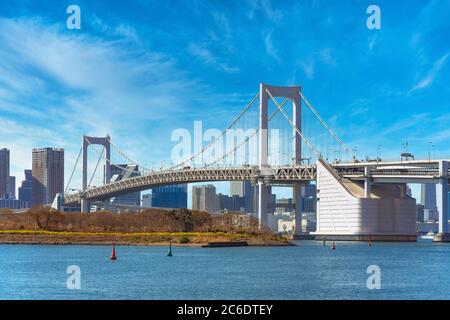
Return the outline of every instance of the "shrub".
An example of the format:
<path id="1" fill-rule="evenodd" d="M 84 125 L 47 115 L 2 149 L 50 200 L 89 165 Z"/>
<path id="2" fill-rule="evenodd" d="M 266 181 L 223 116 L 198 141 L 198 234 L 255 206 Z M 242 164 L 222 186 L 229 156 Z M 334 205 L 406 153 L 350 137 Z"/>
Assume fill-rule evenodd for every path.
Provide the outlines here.
<path id="1" fill-rule="evenodd" d="M 181 244 L 186 244 L 190 242 L 190 239 L 187 237 L 182 236 L 182 237 L 179 238 L 178 242 Z"/>

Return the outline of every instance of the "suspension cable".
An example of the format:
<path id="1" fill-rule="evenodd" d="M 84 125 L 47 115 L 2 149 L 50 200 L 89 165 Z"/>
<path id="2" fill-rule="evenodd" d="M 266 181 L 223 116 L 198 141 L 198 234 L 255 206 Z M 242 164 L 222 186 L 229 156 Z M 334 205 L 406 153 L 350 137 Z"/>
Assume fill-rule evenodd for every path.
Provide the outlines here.
<path id="1" fill-rule="evenodd" d="M 125 169 L 122 167 L 113 163 L 109 159 L 105 158 L 106 162 L 110 165 L 115 167 L 121 170 L 123 170 L 123 172 L 138 173 L 142 175 L 144 175 L 143 172 L 129 169 L 125 168 Z M 97 150 L 97 148 L 94 148 L 95 151 L 99 154 L 100 154 L 100 151 Z M 91 143 L 86 137 L 86 141 L 87 141 L 90 146 L 91 144 Z M 136 163 L 135 165 L 137 165 Z"/>
<path id="2" fill-rule="evenodd" d="M 228 130 L 232 128 L 242 117 L 249 109 L 253 104 L 259 95 L 259 91 L 253 98 L 241 112 L 238 116 L 226 129 L 222 131 L 221 135 L 216 139 L 213 140 L 200 151 L 195 154 L 187 159 L 169 168 L 168 170 L 171 170 L 178 167 L 183 166 L 187 163 L 188 163 L 199 155 L 202 154 L 211 146 L 224 136 Z"/>
<path id="3" fill-rule="evenodd" d="M 268 89 L 266 89 L 266 91 L 272 100 L 276 105 L 279 110 L 281 111 L 285 118 L 289 121 L 291 125 L 295 130 L 304 140 L 309 147 L 315 152 L 317 157 L 319 158 L 323 158 L 321 154 L 311 142 L 305 137 L 303 135 L 300 130 L 296 127 L 292 121 L 287 115 L 285 112 L 274 98 Z"/>
<path id="4" fill-rule="evenodd" d="M 260 129 L 258 128 L 257 130 L 247 137 L 244 141 L 239 144 L 233 149 L 224 155 L 222 157 L 215 160 L 212 163 L 204 165 L 207 167 L 215 164 L 220 161 L 221 161 L 231 154 L 233 152 L 240 148 L 240 147 L 246 143 L 254 136 L 258 133 Z M 268 122 L 272 120 L 276 114 L 281 110 L 278 109 L 272 113 L 268 119 Z M 285 99 L 282 104 L 281 107 L 282 108 L 285 106 L 289 99 Z"/>
<path id="5" fill-rule="evenodd" d="M 70 184 L 72 179 L 77 166 L 81 155 L 82 151 L 83 148 L 81 147 L 77 157 L 77 159 L 74 166 L 69 179 L 65 189 L 64 194 L 67 194 L 68 189 L 69 191 Z"/>
<path id="6" fill-rule="evenodd" d="M 352 151 L 337 135 L 333 130 L 332 128 L 327 125 L 327 124 L 320 115 L 313 107 L 307 99 L 299 89 L 299 93 L 301 97 L 309 108 L 315 115 L 322 124 L 329 132 L 334 138 L 353 158 L 354 159 L 356 159 L 356 156 Z"/>
<path id="7" fill-rule="evenodd" d="M 120 149 L 111 142 L 110 137 L 107 137 L 108 141 L 113 148 L 115 150 L 126 160 L 130 163 L 139 167 L 144 171 L 152 171 L 147 168 L 139 164 L 130 158 L 121 151 L 121 149 Z"/>
<path id="8" fill-rule="evenodd" d="M 99 164 L 102 158 L 104 151 L 104 150 L 103 148 L 101 152 L 98 160 L 92 175 L 90 179 L 89 183 L 87 187 L 88 190 L 91 185 L 93 179 L 97 170 Z"/>

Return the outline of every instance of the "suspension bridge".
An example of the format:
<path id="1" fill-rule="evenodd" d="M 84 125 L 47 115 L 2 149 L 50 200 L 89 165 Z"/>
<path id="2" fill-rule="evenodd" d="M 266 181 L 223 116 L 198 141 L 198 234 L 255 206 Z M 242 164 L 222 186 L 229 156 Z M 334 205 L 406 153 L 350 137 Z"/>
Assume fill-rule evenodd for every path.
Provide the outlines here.
<path id="1" fill-rule="evenodd" d="M 379 159 L 372 161 L 358 161 L 354 151 L 348 147 L 325 121 L 305 96 L 299 86 L 285 87 L 260 84 L 260 90 L 229 125 L 209 143 L 196 152 L 168 168 L 150 169 L 135 162 L 113 143 L 110 136 L 102 137 L 83 136 L 82 145 L 63 196 L 63 204 L 68 206 L 80 203 L 82 212 L 88 212 L 91 204 L 135 191 L 141 191 L 165 185 L 204 182 L 231 181 L 251 181 L 256 188 L 258 196 L 257 215 L 262 228 L 267 222 L 271 185 L 292 185 L 296 226 L 301 226 L 302 185 L 315 180 L 317 188 L 317 225 L 316 236 L 325 236 L 330 239 L 415 240 L 416 202 L 406 192 L 406 183 L 433 183 L 437 185 L 439 220 L 439 239 L 448 240 L 448 224 L 449 160 L 411 160 L 386 162 Z M 239 127 L 242 122 L 253 125 L 253 130 L 226 152 L 217 152 L 217 147 L 224 145 L 229 132 Z M 96 150 L 100 157 L 88 183 L 88 148 L 91 144 L 103 146 L 101 151 Z M 82 155 L 82 190 L 70 189 L 74 173 Z M 105 160 L 103 185 L 92 187 L 91 183 L 103 156 Z M 130 164 L 134 165 L 132 170 L 114 164 L 111 160 L 111 147 Z M 125 173 L 129 173 L 126 179 L 111 183 L 111 166 L 116 166 Z M 287 124 L 288 130 L 272 133 L 268 125 Z M 285 148 L 277 144 L 280 137 L 289 146 Z M 296 234 L 300 235 L 302 229 L 297 227 Z"/>

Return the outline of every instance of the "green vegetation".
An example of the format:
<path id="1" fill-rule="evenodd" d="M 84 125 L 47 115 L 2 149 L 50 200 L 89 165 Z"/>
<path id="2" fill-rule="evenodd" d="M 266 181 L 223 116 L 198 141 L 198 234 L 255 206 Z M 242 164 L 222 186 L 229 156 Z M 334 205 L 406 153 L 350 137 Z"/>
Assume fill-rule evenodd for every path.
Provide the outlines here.
<path id="1" fill-rule="evenodd" d="M 186 244 L 190 242 L 190 239 L 188 237 L 182 236 L 180 237 L 179 238 L 179 243 L 182 244 Z"/>

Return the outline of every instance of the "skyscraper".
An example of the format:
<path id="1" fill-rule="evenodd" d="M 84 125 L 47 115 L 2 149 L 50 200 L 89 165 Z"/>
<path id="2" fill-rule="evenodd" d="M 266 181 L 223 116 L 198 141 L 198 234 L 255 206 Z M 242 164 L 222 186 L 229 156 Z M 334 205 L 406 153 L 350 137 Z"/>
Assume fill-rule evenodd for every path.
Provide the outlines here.
<path id="1" fill-rule="evenodd" d="M 179 184 L 177 185 L 162 186 L 160 187 L 152 189 L 151 204 L 152 207 L 169 208 L 187 208 L 187 184 Z"/>
<path id="2" fill-rule="evenodd" d="M 194 186 L 192 188 L 192 209 L 195 210 L 205 211 L 210 213 L 214 213 L 218 211 L 218 198 L 216 193 L 216 189 L 214 185 L 208 184 L 210 185 Z"/>
<path id="3" fill-rule="evenodd" d="M 230 184 L 230 196 L 237 196 L 244 197 L 245 193 L 245 182 L 247 181 L 231 181 Z"/>
<path id="4" fill-rule="evenodd" d="M 9 198 L 14 199 L 16 198 L 16 191 L 15 193 L 16 187 L 16 177 L 14 176 L 9 176 L 8 179 L 8 189 L 7 193 L 9 194 Z"/>
<path id="5" fill-rule="evenodd" d="M 301 211 L 304 212 L 316 212 L 317 203 L 316 194 L 316 186 L 315 184 L 307 183 L 304 187 L 304 193 L 302 196 L 302 206 Z"/>
<path id="6" fill-rule="evenodd" d="M 253 203 L 253 199 L 255 195 L 255 188 L 252 186 L 250 181 L 233 181 L 231 182 L 230 183 L 230 197 L 235 197 L 235 196 L 244 198 L 244 208 L 247 213 L 251 212 L 255 212 L 255 209 Z"/>
<path id="7" fill-rule="evenodd" d="M 38 205 L 52 203 L 57 193 L 63 193 L 64 189 L 64 149 L 56 148 L 45 148 L 41 149 L 32 149 L 32 176 L 33 180 L 32 187 L 32 205 Z"/>
<path id="8" fill-rule="evenodd" d="M 25 178 L 26 179 L 22 181 L 21 185 L 22 186 L 18 188 L 18 194 L 19 200 L 23 201 L 26 205 L 24 206 L 29 207 L 31 207 L 32 199 L 32 185 L 33 183 L 32 170 L 27 169 L 29 170 L 24 170 Z"/>
<path id="9" fill-rule="evenodd" d="M 245 211 L 245 198 L 236 195 L 230 196 L 219 193 L 217 196 L 217 210 L 226 210 L 224 209 L 234 212 Z"/>
<path id="10" fill-rule="evenodd" d="M 433 220 L 437 219 L 437 215 L 436 194 L 436 184 L 426 183 L 421 185 L 421 203 L 424 207 L 424 211 L 427 218 L 426 220 Z"/>
<path id="11" fill-rule="evenodd" d="M 0 198 L 3 198 L 8 192 L 8 181 L 10 174 L 10 153 L 9 149 L 3 148 L 1 149 L 0 150 Z"/>

